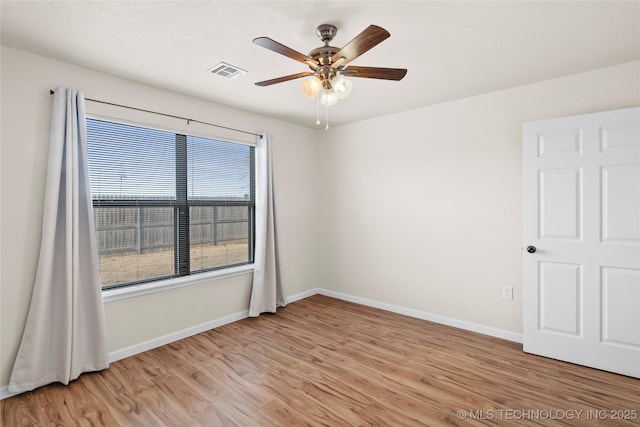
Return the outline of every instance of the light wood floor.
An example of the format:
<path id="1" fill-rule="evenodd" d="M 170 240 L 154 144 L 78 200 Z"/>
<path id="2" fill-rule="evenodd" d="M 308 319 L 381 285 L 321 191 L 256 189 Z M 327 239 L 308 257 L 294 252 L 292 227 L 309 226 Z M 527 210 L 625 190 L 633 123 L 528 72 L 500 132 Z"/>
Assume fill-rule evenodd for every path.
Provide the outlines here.
<path id="1" fill-rule="evenodd" d="M 52 385 L 1 401 L 3 426 L 280 426 L 318 426 L 561 425 L 640 425 L 640 380 L 522 353 L 518 344 L 317 295 L 294 303 L 274 314 L 240 321 L 114 363 L 104 372 L 85 374 L 68 386 Z"/>

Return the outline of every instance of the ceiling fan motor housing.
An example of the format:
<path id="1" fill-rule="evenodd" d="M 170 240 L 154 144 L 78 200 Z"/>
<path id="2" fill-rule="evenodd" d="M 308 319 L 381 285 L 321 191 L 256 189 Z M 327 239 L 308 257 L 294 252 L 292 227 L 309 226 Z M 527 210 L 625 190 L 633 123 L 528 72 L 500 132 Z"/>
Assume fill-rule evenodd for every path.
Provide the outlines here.
<path id="1" fill-rule="evenodd" d="M 331 65 L 332 61 L 332 56 L 340 50 L 339 48 L 327 45 L 327 46 L 320 47 L 313 50 L 309 53 L 309 57 L 313 58 L 314 60 L 318 61 L 321 66 L 327 65 Z"/>
<path id="2" fill-rule="evenodd" d="M 320 40 L 324 43 L 324 46 L 315 49 L 310 52 L 308 56 L 319 62 L 320 66 L 332 65 L 332 58 L 336 53 L 340 51 L 340 48 L 329 46 L 329 42 L 334 38 L 337 32 L 337 27 L 330 24 L 320 24 L 316 30 L 316 34 Z M 320 75 L 321 73 L 316 73 Z"/>

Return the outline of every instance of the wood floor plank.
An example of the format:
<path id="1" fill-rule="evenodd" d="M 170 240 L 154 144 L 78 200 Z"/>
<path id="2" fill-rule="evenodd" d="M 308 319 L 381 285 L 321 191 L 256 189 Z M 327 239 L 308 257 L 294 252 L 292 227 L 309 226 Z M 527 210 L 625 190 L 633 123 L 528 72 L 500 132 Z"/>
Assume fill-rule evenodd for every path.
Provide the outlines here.
<path id="1" fill-rule="evenodd" d="M 441 426 L 522 425 L 555 426 L 640 426 L 640 380 L 523 353 L 521 345 L 507 341 L 318 295 L 293 303 L 274 314 L 245 319 L 111 364 L 109 370 L 83 375 L 68 386 L 55 384 L 0 401 L 2 426 L 230 426 L 235 427 L 308 426 Z"/>

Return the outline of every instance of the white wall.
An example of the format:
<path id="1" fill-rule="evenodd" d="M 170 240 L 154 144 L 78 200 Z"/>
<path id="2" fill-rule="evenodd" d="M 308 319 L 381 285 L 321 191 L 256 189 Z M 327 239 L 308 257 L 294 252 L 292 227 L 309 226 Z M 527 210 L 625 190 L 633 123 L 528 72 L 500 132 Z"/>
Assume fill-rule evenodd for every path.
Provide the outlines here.
<path id="1" fill-rule="evenodd" d="M 178 94 L 8 48 L 1 47 L 1 88 L 2 110 L 1 151 L 0 266 L 0 387 L 8 384 L 10 371 L 19 343 L 26 318 L 39 251 L 46 169 L 51 101 L 49 90 L 60 85 L 80 89 L 89 97 L 188 117 L 254 132 L 268 131 L 275 136 L 275 177 L 277 188 L 278 229 L 281 234 L 280 248 L 283 262 L 283 279 L 288 296 L 315 288 L 316 212 L 315 185 L 318 132 Z M 246 310 L 248 306 L 251 273 L 240 276 L 105 304 L 107 321 L 109 351 L 113 352 Z M 198 132 L 218 132 L 214 129 L 201 127 Z M 175 122 L 164 125 L 179 127 L 185 124 Z M 96 104 L 87 103 L 88 110 L 97 109 Z"/>
<path id="2" fill-rule="evenodd" d="M 469 324 L 522 334 L 522 233 L 521 126 L 523 122 L 640 105 L 640 61 L 628 64 L 488 94 L 334 128 L 323 145 L 320 173 L 321 222 L 319 232 L 319 284 L 334 291 L 428 314 L 447 317 Z M 501 286 L 514 286 L 514 301 L 501 300 Z"/>

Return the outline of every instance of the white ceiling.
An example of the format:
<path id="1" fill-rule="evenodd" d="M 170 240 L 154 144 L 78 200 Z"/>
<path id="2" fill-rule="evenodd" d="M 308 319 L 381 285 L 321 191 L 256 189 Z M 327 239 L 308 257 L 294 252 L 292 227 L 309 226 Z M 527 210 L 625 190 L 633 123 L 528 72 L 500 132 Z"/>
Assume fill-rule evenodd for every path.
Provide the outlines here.
<path id="1" fill-rule="evenodd" d="M 333 126 L 623 63 L 640 59 L 640 2 L 478 1 L 137 1 L 3 1 L 1 5 L 1 44 L 110 73 L 164 88 L 314 128 L 317 105 L 304 97 L 296 80 L 265 87 L 254 86 L 254 82 L 309 70 L 305 65 L 253 44 L 254 37 L 266 36 L 305 54 L 322 44 L 315 36 L 315 26 L 324 23 L 336 24 L 338 32 L 331 45 L 342 47 L 371 23 L 381 26 L 391 32 L 391 37 L 352 62 L 351 65 L 408 68 L 408 75 L 400 82 L 353 78 L 354 88 L 349 98 L 330 108 L 330 120 Z M 242 77 L 230 80 L 206 72 L 221 60 L 249 71 Z"/>

